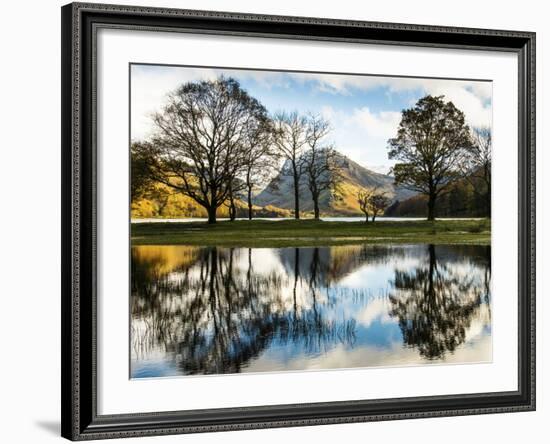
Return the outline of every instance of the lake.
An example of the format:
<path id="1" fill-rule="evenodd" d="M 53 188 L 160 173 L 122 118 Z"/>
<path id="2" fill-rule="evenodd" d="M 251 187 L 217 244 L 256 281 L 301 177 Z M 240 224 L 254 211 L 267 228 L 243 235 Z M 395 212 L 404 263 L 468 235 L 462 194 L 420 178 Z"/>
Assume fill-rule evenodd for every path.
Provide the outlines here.
<path id="1" fill-rule="evenodd" d="M 131 250 L 131 377 L 136 378 L 255 372 L 457 363 L 491 362 L 492 356 L 490 275 L 490 246 L 464 245 L 429 245 L 425 244 L 381 246 L 359 244 L 346 246 L 293 248 L 230 248 L 182 246 L 133 246 Z"/>

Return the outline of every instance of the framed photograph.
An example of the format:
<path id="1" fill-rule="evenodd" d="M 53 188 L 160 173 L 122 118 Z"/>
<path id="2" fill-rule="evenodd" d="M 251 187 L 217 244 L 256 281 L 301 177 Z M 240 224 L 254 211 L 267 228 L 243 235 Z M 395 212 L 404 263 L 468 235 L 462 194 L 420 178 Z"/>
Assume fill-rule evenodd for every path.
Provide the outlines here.
<path id="1" fill-rule="evenodd" d="M 523 32 L 75 3 L 62 7 L 62 436 L 76 440 L 522 411 L 535 409 L 535 34 Z"/>

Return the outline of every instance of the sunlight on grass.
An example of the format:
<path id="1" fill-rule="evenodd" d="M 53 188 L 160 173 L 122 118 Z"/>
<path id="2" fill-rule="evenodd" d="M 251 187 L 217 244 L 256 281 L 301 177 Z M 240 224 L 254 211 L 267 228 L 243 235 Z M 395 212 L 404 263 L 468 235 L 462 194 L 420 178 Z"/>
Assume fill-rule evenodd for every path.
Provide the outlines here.
<path id="1" fill-rule="evenodd" d="M 370 243 L 385 243 L 484 244 L 490 244 L 490 220 L 438 220 L 434 222 L 423 221 L 366 223 L 362 222 L 329 222 L 309 220 L 268 221 L 256 220 L 252 221 L 219 222 L 213 225 L 202 223 L 148 223 L 132 224 L 132 245 L 204 245 L 268 247 L 328 245 L 342 245 L 359 242 Z"/>

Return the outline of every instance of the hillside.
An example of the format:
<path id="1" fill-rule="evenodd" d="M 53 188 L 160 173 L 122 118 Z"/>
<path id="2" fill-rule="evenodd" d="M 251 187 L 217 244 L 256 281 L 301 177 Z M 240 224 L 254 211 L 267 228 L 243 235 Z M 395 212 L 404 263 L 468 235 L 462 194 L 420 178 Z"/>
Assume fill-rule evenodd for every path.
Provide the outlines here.
<path id="1" fill-rule="evenodd" d="M 482 182 L 464 178 L 452 184 L 447 192 L 439 197 L 436 204 L 435 211 L 436 217 L 485 217 L 490 216 L 487 211 L 487 207 L 483 193 L 486 193 L 486 187 Z M 404 200 L 394 202 L 386 211 L 384 215 L 394 217 L 427 217 L 427 196 L 418 194 Z M 474 191 L 473 183 L 477 183 Z"/>
<path id="2" fill-rule="evenodd" d="M 145 197 L 139 199 L 131 204 L 131 216 L 134 219 L 145 218 L 207 218 L 207 211 L 191 198 L 175 191 L 165 185 L 157 184 L 152 191 L 148 192 Z M 291 217 L 292 215 L 290 211 L 269 205 L 261 207 L 256 205 L 253 207 L 254 217 Z M 236 202 L 237 210 L 237 217 L 248 217 L 248 209 L 247 204 L 243 201 L 237 198 Z M 223 205 L 218 210 L 217 217 L 228 218 L 228 208 Z"/>
<path id="3" fill-rule="evenodd" d="M 385 191 L 392 199 L 402 201 L 412 197 L 414 193 L 406 189 L 394 186 L 393 177 L 375 172 L 361 166 L 345 156 L 341 155 L 341 180 L 337 192 L 327 190 L 322 193 L 320 199 L 321 214 L 325 216 L 348 215 L 357 215 L 361 214 L 356 196 L 359 189 L 378 187 L 381 191 Z M 264 190 L 259 193 L 254 199 L 254 203 L 260 206 L 272 205 L 276 207 L 290 210 L 294 209 L 294 201 L 293 182 L 291 177 L 279 173 Z M 313 210 L 313 203 L 305 179 L 300 185 L 300 211 L 309 212 Z"/>
<path id="4" fill-rule="evenodd" d="M 398 201 L 403 203 L 416 194 L 401 187 L 395 187 L 393 183 L 393 177 L 375 172 L 361 166 L 347 157 L 340 154 L 341 178 L 337 192 L 326 190 L 320 195 L 320 208 L 322 216 L 352 216 L 361 215 L 357 199 L 358 191 L 365 188 L 371 189 L 376 187 L 381 191 L 385 191 L 391 198 L 393 202 Z M 131 218 L 202 218 L 207 217 L 206 211 L 192 199 L 164 185 L 158 184 L 143 197 L 132 203 L 131 208 Z M 282 174 L 283 168 L 266 187 L 253 198 L 254 210 L 254 217 L 292 217 L 294 208 L 294 197 L 292 178 Z M 300 186 L 300 210 L 304 213 L 309 213 L 313 211 L 313 203 L 311 199 L 311 195 L 304 178 Z M 236 199 L 237 217 L 248 217 L 247 206 L 244 201 Z M 218 217 L 228 217 L 228 210 L 227 206 L 221 206 L 218 211 Z"/>

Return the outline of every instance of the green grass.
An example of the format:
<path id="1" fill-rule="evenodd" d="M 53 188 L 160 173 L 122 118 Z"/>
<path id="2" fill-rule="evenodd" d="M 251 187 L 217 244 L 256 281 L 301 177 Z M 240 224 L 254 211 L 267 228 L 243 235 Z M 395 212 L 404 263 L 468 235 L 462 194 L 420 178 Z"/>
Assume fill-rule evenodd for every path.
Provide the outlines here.
<path id="1" fill-rule="evenodd" d="M 339 245 L 363 243 L 381 244 L 400 243 L 467 244 L 490 244 L 490 220 L 440 220 L 432 222 L 422 221 L 378 222 L 373 223 L 355 222 L 328 222 L 309 220 L 257 221 L 225 221 L 210 225 L 203 223 L 176 223 L 164 222 L 131 224 L 132 245 L 205 245 L 255 247 L 282 247 L 327 245 Z"/>

